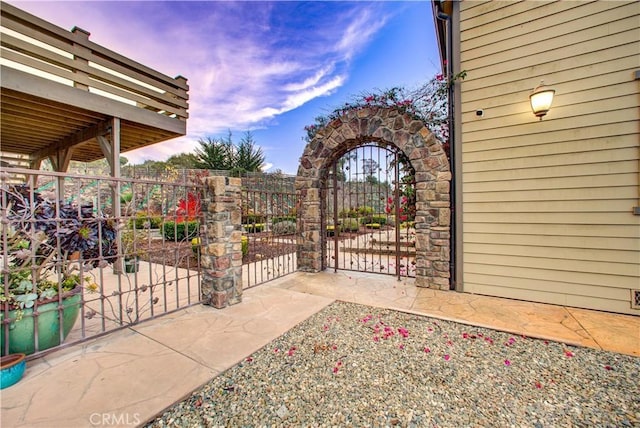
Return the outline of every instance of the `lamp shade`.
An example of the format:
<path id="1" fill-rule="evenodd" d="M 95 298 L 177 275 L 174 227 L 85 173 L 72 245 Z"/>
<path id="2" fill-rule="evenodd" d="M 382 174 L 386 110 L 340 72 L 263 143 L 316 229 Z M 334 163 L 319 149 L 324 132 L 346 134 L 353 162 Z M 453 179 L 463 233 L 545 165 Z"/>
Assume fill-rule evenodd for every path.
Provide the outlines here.
<path id="1" fill-rule="evenodd" d="M 542 117 L 550 110 L 553 99 L 555 92 L 555 90 L 548 87 L 541 83 L 530 95 L 530 101 L 532 110 L 534 114 L 542 120 Z"/>

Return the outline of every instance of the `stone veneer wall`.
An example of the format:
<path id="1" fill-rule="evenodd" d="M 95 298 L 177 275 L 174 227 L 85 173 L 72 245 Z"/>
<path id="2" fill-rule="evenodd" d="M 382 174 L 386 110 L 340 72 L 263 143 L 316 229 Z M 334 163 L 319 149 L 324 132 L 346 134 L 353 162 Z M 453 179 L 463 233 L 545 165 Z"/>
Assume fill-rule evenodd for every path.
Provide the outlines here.
<path id="1" fill-rule="evenodd" d="M 201 287 L 201 302 L 216 308 L 221 308 L 241 302 L 242 296 L 241 201 L 241 179 L 221 176 L 205 177 L 205 198 L 202 205 L 206 226 L 201 234 L 201 264 L 203 271 Z"/>
<path id="2" fill-rule="evenodd" d="M 325 238 L 321 235 L 322 213 L 322 189 L 329 169 L 344 153 L 363 144 L 373 142 L 396 147 L 405 153 L 416 173 L 416 286 L 449 290 L 450 286 L 450 186 L 451 174 L 449 164 L 441 144 L 422 122 L 391 108 L 370 107 L 350 111 L 318 131 L 303 153 L 296 181 L 296 190 L 300 198 L 298 217 L 298 230 L 301 238 L 298 247 L 298 270 L 310 272 L 317 272 L 323 269 L 322 248 Z"/>

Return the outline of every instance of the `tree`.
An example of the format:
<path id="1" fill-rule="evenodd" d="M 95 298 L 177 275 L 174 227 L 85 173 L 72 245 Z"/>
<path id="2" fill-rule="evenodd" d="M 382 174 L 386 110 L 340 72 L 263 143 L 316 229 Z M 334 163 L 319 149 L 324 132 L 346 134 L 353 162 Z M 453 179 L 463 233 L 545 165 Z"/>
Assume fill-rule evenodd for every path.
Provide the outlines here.
<path id="1" fill-rule="evenodd" d="M 378 171 L 379 167 L 378 162 L 372 159 L 363 159 L 362 162 L 363 162 L 362 169 L 365 176 L 365 181 L 369 183 L 376 184 L 377 182 L 377 178 L 375 175 Z"/>
<path id="2" fill-rule="evenodd" d="M 193 153 L 181 153 L 179 154 L 173 155 L 168 158 L 166 162 L 167 164 L 172 166 L 178 169 L 195 169 L 198 162 L 198 157 Z"/>
<path id="3" fill-rule="evenodd" d="M 196 163 L 197 168 L 216 170 L 228 170 L 232 171 L 232 175 L 239 175 L 245 172 L 260 172 L 265 161 L 265 157 L 261 148 L 257 147 L 252 133 L 248 130 L 238 145 L 235 145 L 232 140 L 232 135 L 230 130 L 227 139 L 219 139 L 208 137 L 197 142 L 201 145 L 195 149 Z"/>
<path id="4" fill-rule="evenodd" d="M 265 161 L 265 157 L 261 148 L 256 146 L 251 131 L 247 131 L 237 147 L 235 159 L 235 164 L 234 168 L 240 172 L 260 172 Z"/>
<path id="5" fill-rule="evenodd" d="M 198 142 L 200 146 L 195 148 L 195 155 L 197 158 L 196 167 L 201 169 L 220 170 L 229 170 L 233 168 L 234 148 L 231 139 L 231 134 L 229 133 L 229 140 L 218 139 L 209 137 L 205 139 L 199 139 Z"/>

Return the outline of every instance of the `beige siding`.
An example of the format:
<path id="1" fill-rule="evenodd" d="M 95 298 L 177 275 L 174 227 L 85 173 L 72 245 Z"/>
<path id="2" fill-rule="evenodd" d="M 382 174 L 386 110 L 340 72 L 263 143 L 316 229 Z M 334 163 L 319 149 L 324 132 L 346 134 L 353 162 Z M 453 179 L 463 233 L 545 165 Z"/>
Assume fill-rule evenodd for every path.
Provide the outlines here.
<path id="1" fill-rule="evenodd" d="M 460 68 L 469 74 L 461 85 L 461 114 L 463 218 L 463 291 L 640 315 L 630 305 L 631 289 L 640 290 L 640 217 L 631 213 L 634 206 L 640 205 L 640 82 L 634 75 L 640 68 L 640 3 L 633 1 L 562 1 L 558 2 L 536 1 L 464 1 L 460 3 Z M 539 122 L 531 112 L 527 95 L 543 80 L 557 91 L 551 111 Z M 474 113 L 480 108 L 485 112 L 481 118 Z"/>

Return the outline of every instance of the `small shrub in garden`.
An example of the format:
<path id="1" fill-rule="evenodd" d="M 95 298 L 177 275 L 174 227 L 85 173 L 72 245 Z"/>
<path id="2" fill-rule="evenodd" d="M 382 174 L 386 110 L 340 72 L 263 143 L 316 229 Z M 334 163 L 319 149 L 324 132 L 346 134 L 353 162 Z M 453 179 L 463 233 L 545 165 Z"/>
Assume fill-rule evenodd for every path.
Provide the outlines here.
<path id="1" fill-rule="evenodd" d="M 354 208 L 349 208 L 351 209 L 344 209 L 340 211 L 339 212 L 339 217 L 342 218 L 357 218 L 358 216 L 358 212 L 359 211 Z"/>
<path id="2" fill-rule="evenodd" d="M 371 216 L 374 212 L 373 208 L 369 206 L 362 206 L 357 209 L 359 216 Z"/>
<path id="3" fill-rule="evenodd" d="M 359 223 L 357 219 L 350 218 L 344 220 L 341 225 L 341 230 L 344 231 L 352 231 L 354 232 L 359 230 Z"/>
<path id="4" fill-rule="evenodd" d="M 241 238 L 241 249 L 243 257 L 247 255 L 249 247 L 248 241 L 248 237 L 243 235 Z"/>
<path id="5" fill-rule="evenodd" d="M 272 220 L 272 224 L 281 223 L 279 222 L 287 221 L 292 222 L 296 222 L 297 219 L 295 215 L 291 216 L 281 216 L 273 217 Z"/>
<path id="6" fill-rule="evenodd" d="M 197 236 L 199 229 L 199 221 L 185 221 L 177 223 L 173 221 L 166 221 L 162 226 L 162 234 L 165 239 L 171 241 L 180 241 L 189 240 Z"/>
<path id="7" fill-rule="evenodd" d="M 197 256 L 199 252 L 200 244 L 201 243 L 200 238 L 196 237 L 191 240 L 192 250 L 194 254 L 195 255 Z"/>
<path id="8" fill-rule="evenodd" d="M 256 223 L 254 224 L 244 224 L 243 227 L 246 232 L 251 233 L 258 233 L 263 231 L 265 227 L 265 223 Z"/>
<path id="9" fill-rule="evenodd" d="M 146 228 L 153 229 L 157 229 L 161 226 L 162 222 L 162 217 L 155 215 L 151 215 L 144 211 L 136 213 L 135 219 L 129 220 L 129 228 L 133 228 L 134 223 L 135 225 L 135 229 L 142 229 Z"/>
<path id="10" fill-rule="evenodd" d="M 292 221 L 282 221 L 277 223 L 273 224 L 272 228 L 272 232 L 277 235 L 288 235 L 296 233 L 296 223 Z"/>
<path id="11" fill-rule="evenodd" d="M 372 221 L 370 222 L 374 223 L 378 223 L 381 225 L 385 225 L 387 222 L 387 218 L 384 216 L 372 216 L 371 219 Z"/>
<path id="12" fill-rule="evenodd" d="M 386 217 L 382 216 L 378 216 L 370 215 L 368 216 L 362 217 L 360 220 L 361 224 L 379 223 L 381 225 L 385 225 L 387 221 Z"/>
<path id="13" fill-rule="evenodd" d="M 366 228 L 371 229 L 379 229 L 381 228 L 381 224 L 377 223 L 369 223 L 365 225 Z"/>
<path id="14" fill-rule="evenodd" d="M 258 214 L 250 213 L 243 216 L 242 221 L 243 224 L 255 224 L 264 223 L 266 219 L 264 215 L 260 214 Z"/>
<path id="15" fill-rule="evenodd" d="M 153 215 L 149 217 L 150 225 L 150 229 L 158 229 L 161 227 L 163 220 L 162 216 L 158 215 Z"/>

